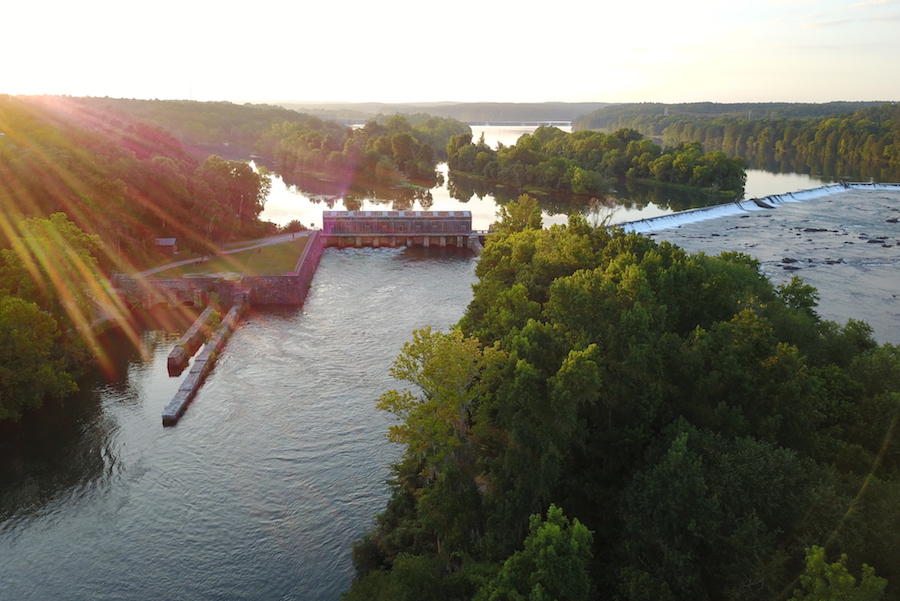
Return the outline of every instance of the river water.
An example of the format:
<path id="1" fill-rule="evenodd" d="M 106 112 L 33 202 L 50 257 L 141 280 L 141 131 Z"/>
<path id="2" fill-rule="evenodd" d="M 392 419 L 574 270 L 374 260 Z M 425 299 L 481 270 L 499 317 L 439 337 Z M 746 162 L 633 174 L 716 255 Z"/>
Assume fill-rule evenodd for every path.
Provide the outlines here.
<path id="1" fill-rule="evenodd" d="M 176 428 L 162 428 L 160 415 L 181 381 L 166 375 L 166 357 L 176 338 L 160 330 L 146 331 L 141 339 L 145 357 L 119 344 L 120 373 L 111 385 L 98 382 L 69 407 L 49 407 L 42 418 L 5 431 L 0 453 L 0 599 L 271 599 L 336 600 L 352 579 L 350 545 L 370 527 L 387 499 L 388 466 L 401 452 L 384 438 L 391 419 L 374 409 L 375 398 L 394 385 L 387 370 L 413 329 L 429 325 L 443 330 L 458 320 L 470 299 L 475 261 L 471 254 L 448 250 L 365 249 L 336 251 L 326 250 L 303 310 L 267 311 L 249 316 L 234 335 L 211 376 Z"/>
<path id="2" fill-rule="evenodd" d="M 585 214 L 590 222 L 609 216 L 612 223 L 628 222 L 671 213 L 674 208 L 691 208 L 721 202 L 721 198 L 709 198 L 698 194 L 630 184 L 627 189 L 620 190 L 615 204 L 590 211 Z M 274 175 L 272 179 L 272 188 L 261 218 L 282 225 L 296 219 L 308 227 L 322 228 L 322 210 L 343 210 L 348 208 L 341 194 L 315 193 L 285 184 L 281 177 Z M 431 190 L 431 205 L 425 208 L 419 201 L 408 207 L 412 210 L 423 210 L 471 211 L 475 230 L 485 230 L 496 220 L 497 204 L 493 195 L 475 196 L 464 202 L 454 198 L 446 183 Z M 746 198 L 759 197 L 819 187 L 832 180 L 805 174 L 779 174 L 749 169 L 745 191 Z M 508 146 L 515 144 L 520 136 L 534 131 L 535 127 L 485 126 L 471 126 L 475 141 L 483 134 L 488 145 L 495 148 L 498 142 Z M 355 208 L 366 210 L 390 210 L 400 206 L 388 197 L 367 196 Z M 543 220 L 545 227 L 555 224 L 565 224 L 569 218 L 564 206 L 550 204 L 544 208 Z M 438 166 L 447 181 L 448 179 L 446 163 Z"/>
<path id="3" fill-rule="evenodd" d="M 156 324 L 143 329 L 138 346 L 112 338 L 108 373 L 82 383 L 83 393 L 63 404 L 51 404 L 18 425 L 0 427 L 0 599 L 277 599 L 336 600 L 352 579 L 350 545 L 368 529 L 387 498 L 388 466 L 401 451 L 384 439 L 390 419 L 373 408 L 375 399 L 393 385 L 388 369 L 413 329 L 428 325 L 443 329 L 458 321 L 470 299 L 476 261 L 470 254 L 449 249 L 326 250 L 303 309 L 266 311 L 247 316 L 222 355 L 219 364 L 177 427 L 163 429 L 160 416 L 181 381 L 166 374 L 166 359 L 184 324 Z M 276 177 L 264 218 L 283 223 L 295 219 L 316 224 L 329 201 L 287 187 Z M 497 209 L 491 196 L 458 203 L 444 187 L 434 192 L 432 210 L 472 210 L 476 228 L 487 228 Z M 819 182 L 806 176 L 750 175 L 748 197 L 819 186 Z M 649 204 L 629 207 L 626 202 L 617 222 L 670 210 Z M 489 132 L 488 143 L 513 143 L 524 131 Z M 565 215 L 545 214 L 545 224 L 565 221 Z M 362 208 L 385 209 L 384 203 L 374 202 Z"/>

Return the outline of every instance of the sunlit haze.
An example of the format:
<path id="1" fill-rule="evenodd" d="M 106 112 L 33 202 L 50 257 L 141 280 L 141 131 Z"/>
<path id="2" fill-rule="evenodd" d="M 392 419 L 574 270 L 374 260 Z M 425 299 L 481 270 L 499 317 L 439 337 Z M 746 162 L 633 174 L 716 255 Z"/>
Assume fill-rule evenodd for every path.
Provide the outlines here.
<path id="1" fill-rule="evenodd" d="M 756 102 L 761 101 L 822 102 L 841 100 L 897 100 L 900 95 L 900 52 L 895 38 L 900 22 L 900 0 L 836 1 L 773 0 L 758 2 L 724 2 L 720 0 L 603 2 L 591 3 L 569 0 L 534 5 L 462 0 L 453 3 L 391 2 L 308 2 L 260 4 L 163 0 L 145 4 L 92 0 L 73 2 L 37 0 L 4 5 L 0 49 L 7 58 L 0 77 L 0 93 L 239 101 L 371 101 L 394 102 L 459 101 L 531 102 L 552 101 Z"/>

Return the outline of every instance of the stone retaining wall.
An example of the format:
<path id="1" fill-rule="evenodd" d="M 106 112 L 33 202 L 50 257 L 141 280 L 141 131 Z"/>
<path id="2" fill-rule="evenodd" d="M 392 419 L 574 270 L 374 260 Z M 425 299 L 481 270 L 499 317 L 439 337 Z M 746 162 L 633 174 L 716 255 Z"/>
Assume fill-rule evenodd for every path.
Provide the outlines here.
<path id="1" fill-rule="evenodd" d="M 214 294 L 221 306 L 231 307 L 249 291 L 251 305 L 301 305 L 305 299 L 321 257 L 324 246 L 320 231 L 314 231 L 310 235 L 306 246 L 293 272 L 285 275 L 247 276 L 235 281 L 228 281 L 213 277 L 157 278 L 141 278 L 119 274 L 113 276 L 113 282 L 119 293 L 129 305 L 150 308 L 162 304 L 177 306 L 188 304 L 204 307 Z"/>

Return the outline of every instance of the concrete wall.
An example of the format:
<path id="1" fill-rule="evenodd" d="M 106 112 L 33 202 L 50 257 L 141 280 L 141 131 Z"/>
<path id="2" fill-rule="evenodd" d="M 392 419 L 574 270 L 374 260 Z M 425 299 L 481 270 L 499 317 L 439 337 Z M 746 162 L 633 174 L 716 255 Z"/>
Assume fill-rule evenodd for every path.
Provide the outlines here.
<path id="1" fill-rule="evenodd" d="M 214 294 L 222 306 L 229 307 L 235 305 L 245 294 L 249 294 L 251 305 L 301 305 L 305 299 L 324 249 L 324 239 L 319 231 L 314 231 L 309 237 L 306 247 L 293 272 L 285 275 L 259 276 L 248 276 L 236 281 L 227 281 L 212 277 L 170 278 L 140 278 L 119 274 L 113 276 L 114 285 L 128 305 L 149 308 L 162 304 L 177 306 L 188 304 L 204 306 Z"/>

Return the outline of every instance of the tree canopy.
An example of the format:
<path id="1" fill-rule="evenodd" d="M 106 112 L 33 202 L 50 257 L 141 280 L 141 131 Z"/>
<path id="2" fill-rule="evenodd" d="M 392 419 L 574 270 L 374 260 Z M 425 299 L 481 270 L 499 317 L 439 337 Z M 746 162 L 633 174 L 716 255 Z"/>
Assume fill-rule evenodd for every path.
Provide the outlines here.
<path id="1" fill-rule="evenodd" d="M 175 237 L 183 249 L 212 250 L 230 237 L 260 235 L 266 228 L 257 218 L 268 190 L 268 179 L 252 171 L 246 163 L 213 158 L 200 166 L 169 132 L 119 113 L 105 113 L 68 98 L 0 96 L 0 167 L 0 207 L 6 219 L 0 232 L 0 245 L 8 247 L 19 222 L 29 218 L 47 218 L 60 211 L 85 233 L 101 237 L 104 251 L 96 256 L 101 268 L 126 270 L 145 265 L 159 258 L 155 239 Z"/>
<path id="2" fill-rule="evenodd" d="M 725 153 L 727 157 L 742 157 L 751 167 L 776 172 L 818 173 L 835 178 L 876 179 L 880 181 L 896 181 L 900 175 L 900 107 L 896 104 L 838 102 L 816 105 L 794 104 L 752 104 L 736 105 L 704 103 L 669 105 L 647 103 L 606 107 L 575 120 L 572 125 L 575 130 L 632 128 L 667 145 L 699 143 L 708 150 Z"/>
<path id="3" fill-rule="evenodd" d="M 628 178 L 728 193 L 732 196 L 742 196 L 746 176 L 742 159 L 729 159 L 723 152 L 704 153 L 699 144 L 685 144 L 663 149 L 633 129 L 621 129 L 611 134 L 584 131 L 568 134 L 555 127 L 540 126 L 531 134 L 523 134 L 514 146 L 492 149 L 481 139 L 473 144 L 471 136 L 464 134 L 451 138 L 447 148 L 449 169 L 476 176 L 521 190 L 532 187 L 567 192 L 579 195 L 605 195 L 612 190 L 612 182 Z"/>
<path id="4" fill-rule="evenodd" d="M 845 573 L 859 574 L 863 598 L 877 598 L 882 580 L 893 595 L 900 549 L 895 504 L 900 487 L 900 446 L 893 434 L 900 408 L 900 351 L 891 345 L 877 346 L 867 325 L 854 321 L 841 325 L 821 319 L 815 311 L 817 292 L 797 279 L 777 289 L 762 274 L 757 261 L 741 253 L 690 254 L 674 245 L 571 218 L 568 225 L 542 229 L 529 224 L 529 198 L 508 207 L 501 225 L 489 238 L 476 270 L 479 279 L 466 314 L 451 333 L 417 332 L 396 362 L 394 375 L 413 386 L 405 392 L 389 392 L 379 403 L 400 419 L 391 436 L 408 450 L 393 468 L 392 496 L 374 529 L 353 548 L 358 577 L 345 598 L 384 598 L 399 591 L 427 590 L 433 599 L 616 598 L 626 600 L 815 598 L 819 580 L 849 582 Z M 817 545 L 843 557 L 839 566 L 807 568 L 806 550 Z"/>
<path id="5" fill-rule="evenodd" d="M 421 115 L 407 116 L 397 114 L 372 120 L 359 128 L 351 128 L 332 121 L 323 121 L 316 117 L 310 117 L 298 122 L 285 122 L 275 125 L 261 136 L 258 145 L 260 152 L 273 158 L 278 164 L 278 172 L 289 181 L 313 175 L 320 175 L 338 182 L 342 185 L 376 183 L 395 185 L 411 182 L 431 187 L 437 183 L 438 175 L 435 170 L 437 162 L 445 158 L 445 148 L 451 136 L 470 131 L 467 125 L 454 120 Z"/>

